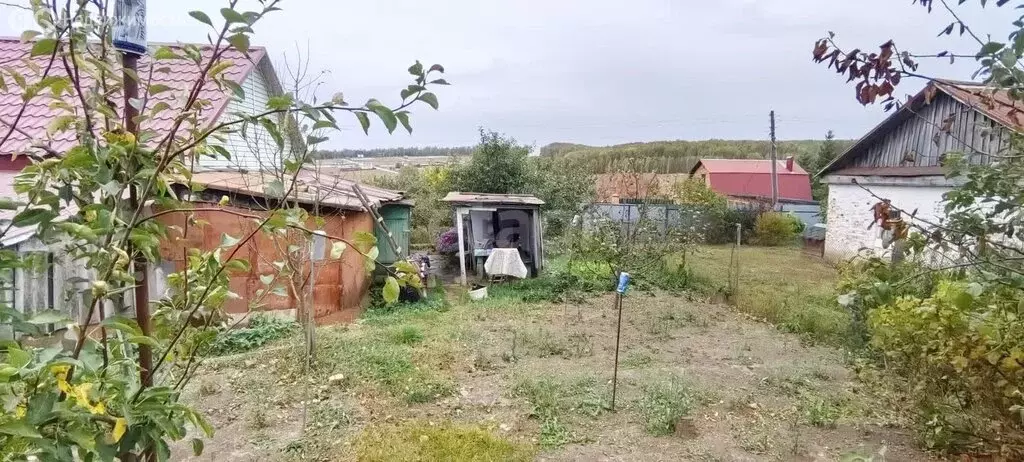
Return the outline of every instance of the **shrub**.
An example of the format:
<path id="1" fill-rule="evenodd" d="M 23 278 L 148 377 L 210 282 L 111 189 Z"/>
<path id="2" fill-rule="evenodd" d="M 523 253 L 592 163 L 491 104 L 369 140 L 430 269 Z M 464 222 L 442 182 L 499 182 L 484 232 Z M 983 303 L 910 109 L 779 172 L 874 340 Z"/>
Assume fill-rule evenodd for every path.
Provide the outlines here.
<path id="1" fill-rule="evenodd" d="M 211 355 L 224 355 L 244 352 L 258 348 L 272 341 L 287 337 L 298 329 L 298 324 L 293 320 L 260 313 L 253 316 L 250 321 L 248 327 L 226 330 L 219 333 L 211 346 Z"/>
<path id="2" fill-rule="evenodd" d="M 441 233 L 437 240 L 436 248 L 439 253 L 446 254 L 453 254 L 459 252 L 458 231 L 454 228 L 452 228 L 442 233 Z"/>
<path id="3" fill-rule="evenodd" d="M 673 377 L 668 380 L 646 387 L 643 394 L 636 404 L 645 422 L 645 428 L 648 433 L 659 436 L 668 435 L 674 432 L 679 419 L 688 415 L 700 404 L 702 400 L 689 384 L 677 377 Z"/>
<path id="4" fill-rule="evenodd" d="M 760 215 L 757 219 L 754 228 L 755 243 L 759 245 L 768 246 L 778 246 L 792 243 L 797 235 L 800 225 L 800 221 L 790 214 L 775 212 L 769 212 Z"/>

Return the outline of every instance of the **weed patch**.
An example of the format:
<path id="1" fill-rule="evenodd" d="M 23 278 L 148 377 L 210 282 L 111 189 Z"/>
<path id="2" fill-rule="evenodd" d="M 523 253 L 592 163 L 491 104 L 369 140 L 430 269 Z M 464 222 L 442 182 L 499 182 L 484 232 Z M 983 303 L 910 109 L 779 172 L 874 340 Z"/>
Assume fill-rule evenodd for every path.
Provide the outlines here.
<path id="1" fill-rule="evenodd" d="M 419 343 L 423 340 L 423 333 L 417 326 L 408 325 L 400 328 L 391 334 L 391 340 L 395 343 L 403 345 L 411 345 Z"/>
<path id="2" fill-rule="evenodd" d="M 673 377 L 658 383 L 645 387 L 642 395 L 635 404 L 645 423 L 645 429 L 648 433 L 659 436 L 668 435 L 673 433 L 680 418 L 687 416 L 705 399 L 686 382 L 678 377 Z"/>
<path id="3" fill-rule="evenodd" d="M 649 354 L 638 352 L 630 352 L 625 357 L 621 363 L 623 368 L 632 369 L 638 369 L 647 367 L 654 363 L 654 358 Z"/>
<path id="4" fill-rule="evenodd" d="M 526 399 L 532 407 L 531 415 L 541 421 L 541 445 L 546 448 L 559 447 L 575 439 L 567 424 L 568 419 L 573 416 L 596 418 L 605 412 L 605 399 L 597 380 L 592 377 L 584 377 L 570 382 L 560 382 L 548 377 L 520 380 L 512 389 L 513 396 Z"/>
<path id="5" fill-rule="evenodd" d="M 369 427 L 361 434 L 356 443 L 357 460 L 364 462 L 387 462 L 399 460 L 450 461 L 532 461 L 533 454 L 531 450 L 501 438 L 483 428 L 457 426 L 450 423 L 436 425 L 420 422 L 409 422 L 395 427 Z"/>
<path id="6" fill-rule="evenodd" d="M 212 344 L 210 354 L 214 356 L 239 353 L 253 350 L 273 341 L 286 337 L 298 330 L 298 324 L 294 321 L 274 316 L 258 313 L 251 318 L 248 327 L 220 331 Z"/>
<path id="7" fill-rule="evenodd" d="M 817 427 L 828 428 L 835 428 L 838 420 L 843 415 L 843 409 L 841 404 L 831 399 L 810 396 L 806 396 L 801 401 L 799 405 L 799 409 L 805 421 L 809 424 Z"/>

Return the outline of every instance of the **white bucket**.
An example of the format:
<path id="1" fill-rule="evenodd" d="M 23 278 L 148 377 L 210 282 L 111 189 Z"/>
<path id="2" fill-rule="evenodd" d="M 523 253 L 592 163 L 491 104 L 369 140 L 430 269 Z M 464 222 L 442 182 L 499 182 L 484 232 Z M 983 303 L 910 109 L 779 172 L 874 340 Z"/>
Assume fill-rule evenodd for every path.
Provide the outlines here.
<path id="1" fill-rule="evenodd" d="M 469 291 L 468 294 L 470 299 L 476 301 L 484 299 L 488 297 L 488 292 L 487 287 L 483 287 L 478 289 Z"/>

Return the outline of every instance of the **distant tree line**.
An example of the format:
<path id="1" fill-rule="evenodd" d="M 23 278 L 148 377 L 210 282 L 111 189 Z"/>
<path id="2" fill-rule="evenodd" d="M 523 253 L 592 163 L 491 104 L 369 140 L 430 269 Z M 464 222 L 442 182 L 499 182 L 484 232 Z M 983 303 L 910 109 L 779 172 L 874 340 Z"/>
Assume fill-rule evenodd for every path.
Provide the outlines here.
<path id="1" fill-rule="evenodd" d="M 447 147 L 428 146 L 430 147 L 406 147 L 363 149 L 330 150 L 320 151 L 319 157 L 326 159 L 334 158 L 379 157 L 416 157 L 439 156 L 468 156 L 472 154 L 475 146 Z"/>
<path id="2" fill-rule="evenodd" d="M 595 174 L 619 171 L 628 162 L 631 168 L 636 168 L 639 161 L 642 170 L 657 173 L 686 173 L 702 158 L 753 159 L 766 159 L 770 152 L 770 142 L 762 140 L 707 140 L 703 141 L 662 141 L 642 143 L 632 143 L 603 147 L 566 143 L 554 143 L 541 148 L 541 156 L 586 161 L 579 163 Z M 780 159 L 793 155 L 799 164 L 813 174 L 820 165 L 818 158 L 825 140 L 778 141 L 777 150 Z M 852 140 L 829 140 L 828 152 L 841 152 L 853 144 Z"/>

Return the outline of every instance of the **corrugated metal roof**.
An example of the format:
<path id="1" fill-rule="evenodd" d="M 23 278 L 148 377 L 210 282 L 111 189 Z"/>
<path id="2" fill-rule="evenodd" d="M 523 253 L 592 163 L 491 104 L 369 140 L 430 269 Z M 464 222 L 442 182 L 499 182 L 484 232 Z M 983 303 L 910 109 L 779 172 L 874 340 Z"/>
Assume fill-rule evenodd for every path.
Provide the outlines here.
<path id="1" fill-rule="evenodd" d="M 1023 114 L 1018 112 L 1024 110 L 1020 102 L 1014 102 L 1005 91 L 996 91 L 979 83 L 948 80 L 936 80 L 931 82 L 893 113 L 887 117 L 847 150 L 826 166 L 817 174 L 818 176 L 833 173 L 854 158 L 866 152 L 865 148 L 891 131 L 912 117 L 926 105 L 930 103 L 928 95 L 933 87 L 979 112 L 1011 130 L 1024 133 Z"/>
<path id="2" fill-rule="evenodd" d="M 708 171 L 706 182 L 711 190 L 723 195 L 738 197 L 771 197 L 772 190 L 771 181 L 771 160 L 743 159 L 702 159 L 691 169 L 691 176 L 702 166 Z M 778 198 L 804 200 L 812 200 L 810 175 L 794 161 L 792 170 L 786 169 L 787 161 L 781 159 L 777 164 L 776 172 L 778 177 Z"/>
<path id="3" fill-rule="evenodd" d="M 505 205 L 543 205 L 546 203 L 533 195 L 510 194 L 498 194 L 463 192 L 449 192 L 442 200 L 446 202 L 470 204 Z"/>
<path id="4" fill-rule="evenodd" d="M 704 166 L 710 173 L 746 173 L 767 174 L 771 174 L 771 160 L 749 159 L 702 159 L 691 169 L 691 173 L 695 172 L 700 166 Z M 794 161 L 792 172 L 786 169 L 787 160 L 776 160 L 777 175 L 807 175 L 808 173 Z"/>
<path id="5" fill-rule="evenodd" d="M 150 96 L 149 108 L 160 102 L 166 102 L 172 109 L 163 111 L 154 118 L 143 122 L 141 129 L 164 133 L 171 128 L 187 97 L 192 85 L 200 76 L 200 69 L 193 62 L 186 60 L 161 60 L 154 66 L 154 61 L 147 55 L 139 59 L 139 76 L 147 79 L 152 68 L 152 84 L 166 85 L 171 90 Z M 29 148 L 33 141 L 48 142 L 55 151 L 63 152 L 75 144 L 74 128 L 47 135 L 47 127 L 55 117 L 68 114 L 66 110 L 50 108 L 51 98 L 48 94 L 31 99 L 18 123 L 18 128 L 30 136 L 15 131 L 7 142 L 0 149 L 0 156 L 23 152 Z M 33 42 L 22 42 L 19 38 L 0 37 L 0 62 L 21 74 L 29 81 L 39 80 L 48 60 L 48 56 L 29 58 Z M 224 72 L 227 78 L 237 83 L 242 83 L 259 62 L 266 57 L 266 50 L 261 47 L 252 47 L 248 58 L 233 48 L 223 54 L 222 60 L 234 64 Z M 198 97 L 211 101 L 211 106 L 203 110 L 197 124 L 198 128 L 205 128 L 213 123 L 225 108 L 232 94 L 227 88 L 221 89 L 211 82 L 207 82 Z M 13 122 L 22 109 L 22 90 L 9 81 L 6 90 L 0 90 L 0 119 Z M 204 59 L 208 60 L 213 52 L 212 46 L 197 45 L 201 49 Z M 50 75 L 66 76 L 63 66 L 54 65 Z M 80 109 L 77 98 L 65 95 L 65 101 Z M 93 80 L 83 73 L 82 80 L 83 87 L 93 84 Z M 116 95 L 109 99 L 118 104 L 122 103 L 122 97 Z M 182 45 L 166 44 L 180 53 Z M 0 133 L 5 134 L 7 126 Z"/>
<path id="6" fill-rule="evenodd" d="M 310 205 L 319 204 L 349 210 L 362 210 L 363 206 L 353 190 L 353 186 L 358 183 L 324 172 L 304 170 L 297 176 L 293 194 L 291 198 Z M 252 197 L 267 198 L 266 189 L 268 184 L 281 178 L 273 174 L 261 172 L 213 171 L 195 173 L 192 178 L 193 183 L 203 185 L 206 189 L 240 194 Z M 361 188 L 373 205 L 378 206 L 385 203 L 403 202 L 405 198 L 404 193 L 359 184 Z M 286 183 L 285 190 L 293 189 Z"/>

